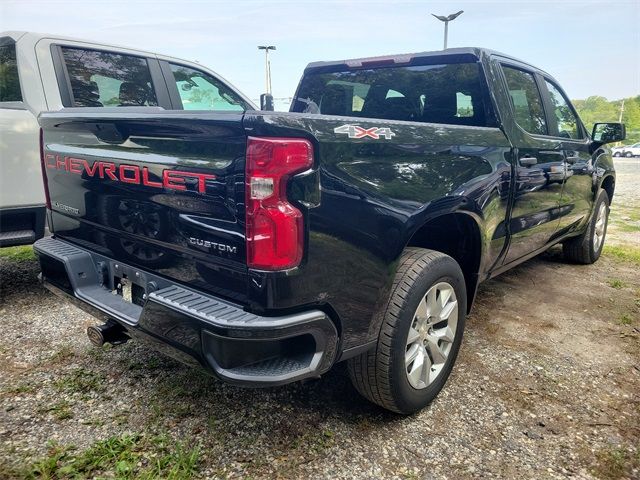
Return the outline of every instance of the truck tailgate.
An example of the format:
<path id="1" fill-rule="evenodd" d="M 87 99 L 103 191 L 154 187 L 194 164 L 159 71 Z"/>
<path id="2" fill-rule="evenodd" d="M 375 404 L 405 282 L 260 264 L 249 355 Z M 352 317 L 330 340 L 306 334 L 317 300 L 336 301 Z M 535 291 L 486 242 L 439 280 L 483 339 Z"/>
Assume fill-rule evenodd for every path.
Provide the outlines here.
<path id="1" fill-rule="evenodd" d="M 240 113 L 206 113 L 188 114 L 177 112 L 140 113 L 119 108 L 117 112 L 91 112 L 68 109 L 61 113 L 41 114 L 43 171 L 50 200 L 52 226 L 56 236 L 132 265 L 242 303 L 246 295 L 244 176 L 246 138 Z"/>

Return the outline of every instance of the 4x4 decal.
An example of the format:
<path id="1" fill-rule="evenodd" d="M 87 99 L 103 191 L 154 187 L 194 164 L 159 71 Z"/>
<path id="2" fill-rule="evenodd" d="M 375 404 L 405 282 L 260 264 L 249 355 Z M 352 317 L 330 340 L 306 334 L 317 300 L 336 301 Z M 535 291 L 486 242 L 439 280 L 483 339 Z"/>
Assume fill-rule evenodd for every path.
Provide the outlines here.
<path id="1" fill-rule="evenodd" d="M 355 125 L 351 125 L 347 124 L 334 129 L 334 133 L 347 134 L 349 138 L 358 139 L 367 137 L 378 140 L 381 136 L 388 140 L 392 139 L 396 134 L 392 132 L 390 128 L 386 127 L 377 127 L 365 128 Z"/>

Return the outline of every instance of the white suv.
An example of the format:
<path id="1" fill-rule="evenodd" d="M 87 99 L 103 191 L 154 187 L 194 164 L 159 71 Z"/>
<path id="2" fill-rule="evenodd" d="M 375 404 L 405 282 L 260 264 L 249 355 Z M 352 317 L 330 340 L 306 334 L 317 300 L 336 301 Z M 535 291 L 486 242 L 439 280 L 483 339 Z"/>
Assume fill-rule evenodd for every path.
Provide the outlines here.
<path id="1" fill-rule="evenodd" d="M 209 95 L 210 100 L 187 105 L 174 98 L 166 98 L 168 90 L 166 85 L 158 85 L 150 80 L 132 79 L 125 81 L 99 76 L 79 79 L 70 75 L 67 66 L 68 56 L 80 56 L 80 63 L 97 52 L 102 55 L 124 59 L 134 58 L 143 65 L 145 71 L 157 70 L 163 74 L 153 76 L 184 87 L 182 79 L 166 68 L 170 63 L 196 72 L 197 78 L 210 88 L 210 94 L 220 84 L 230 85 L 220 76 L 196 63 L 143 51 L 49 35 L 13 31 L 0 33 L 0 247 L 33 243 L 44 235 L 46 209 L 41 169 L 38 115 L 45 111 L 57 111 L 67 107 L 118 107 L 127 108 L 145 106 L 169 105 L 176 110 L 214 110 L 216 95 Z M 234 90 L 249 105 L 254 105 L 247 97 Z M 70 88 L 83 93 L 80 97 L 71 95 Z M 82 85 L 72 85 L 74 81 Z M 145 96 L 139 94 L 143 89 Z"/>
<path id="2" fill-rule="evenodd" d="M 625 147 L 626 146 L 619 146 L 617 147 L 612 147 L 611 149 L 611 153 L 613 157 L 621 157 L 623 154 Z"/>
<path id="3" fill-rule="evenodd" d="M 629 157 L 640 156 L 640 143 L 638 143 L 631 145 L 622 147 L 622 156 L 627 157 Z"/>

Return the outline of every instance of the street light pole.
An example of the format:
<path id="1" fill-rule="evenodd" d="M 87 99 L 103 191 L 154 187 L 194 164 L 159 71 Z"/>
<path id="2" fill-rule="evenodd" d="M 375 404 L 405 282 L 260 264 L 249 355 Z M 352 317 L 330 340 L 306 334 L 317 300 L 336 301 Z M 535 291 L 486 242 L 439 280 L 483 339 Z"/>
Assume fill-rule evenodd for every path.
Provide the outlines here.
<path id="1" fill-rule="evenodd" d="M 269 50 L 276 50 L 276 47 L 271 45 L 265 45 L 263 46 L 258 46 L 258 50 L 265 50 L 265 69 L 266 91 L 267 94 L 271 94 L 271 86 L 272 88 L 271 80 L 271 76 L 269 56 Z"/>
<path id="2" fill-rule="evenodd" d="M 622 119 L 624 111 L 625 98 L 624 100 L 623 98 L 621 105 L 619 115 L 619 123 L 622 123 Z"/>
<path id="3" fill-rule="evenodd" d="M 456 13 L 448 15 L 449 16 L 444 16 L 432 14 L 434 17 L 441 21 L 445 23 L 444 32 L 444 45 L 443 49 L 447 49 L 448 39 L 448 23 L 456 18 L 464 12 L 461 10 Z"/>
<path id="4" fill-rule="evenodd" d="M 447 50 L 448 36 L 448 25 L 449 21 L 445 21 L 444 34 L 444 44 L 443 49 Z"/>

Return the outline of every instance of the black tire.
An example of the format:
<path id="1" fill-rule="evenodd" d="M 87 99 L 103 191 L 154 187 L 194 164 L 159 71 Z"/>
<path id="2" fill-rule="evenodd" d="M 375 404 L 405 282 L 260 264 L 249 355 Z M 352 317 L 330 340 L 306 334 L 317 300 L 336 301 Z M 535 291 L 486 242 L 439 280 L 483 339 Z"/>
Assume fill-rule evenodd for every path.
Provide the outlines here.
<path id="1" fill-rule="evenodd" d="M 615 152 L 613 155 L 613 157 L 620 157 L 621 155 L 621 153 L 619 152 Z"/>
<path id="2" fill-rule="evenodd" d="M 349 373 L 354 386 L 365 398 L 389 410 L 403 414 L 411 414 L 421 409 L 430 403 L 444 386 L 455 362 L 462 340 L 467 304 L 465 281 L 463 274 L 457 262 L 449 256 L 439 252 L 425 249 L 408 247 L 402 255 L 385 312 L 376 348 L 349 360 L 348 365 Z M 447 282 L 452 287 L 457 299 L 458 316 L 456 331 L 447 358 L 438 375 L 430 384 L 423 388 L 417 389 L 409 383 L 405 363 L 405 355 L 407 351 L 407 337 L 419 304 L 423 299 L 428 290 L 440 282 Z"/>
<path id="3" fill-rule="evenodd" d="M 592 264 L 597 261 L 602 252 L 606 237 L 606 233 L 608 222 L 610 200 L 605 190 L 600 189 L 596 198 L 592 216 L 585 231 L 579 236 L 570 239 L 570 240 L 563 242 L 563 252 L 565 259 L 572 263 L 585 264 Z M 604 228 L 601 240 L 597 248 L 594 245 L 594 235 L 596 231 L 596 224 L 598 220 L 598 213 L 603 204 L 605 209 Z"/>
<path id="4" fill-rule="evenodd" d="M 632 152 L 625 152 L 624 156 L 627 158 L 632 158 L 634 156 Z"/>

